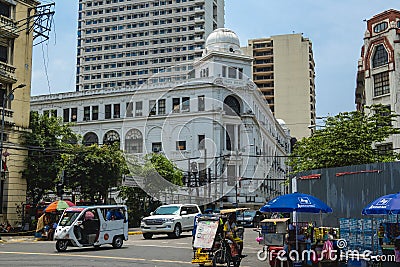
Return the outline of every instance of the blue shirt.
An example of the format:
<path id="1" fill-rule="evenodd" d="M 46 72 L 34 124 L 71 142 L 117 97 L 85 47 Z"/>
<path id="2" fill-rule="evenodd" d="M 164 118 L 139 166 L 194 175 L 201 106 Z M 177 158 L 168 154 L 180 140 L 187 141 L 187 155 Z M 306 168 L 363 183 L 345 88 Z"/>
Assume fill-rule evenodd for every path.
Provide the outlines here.
<path id="1" fill-rule="evenodd" d="M 106 215 L 106 220 L 113 220 L 111 219 L 117 220 L 124 219 L 124 218 L 123 214 L 119 211 L 115 210 L 109 210 Z"/>

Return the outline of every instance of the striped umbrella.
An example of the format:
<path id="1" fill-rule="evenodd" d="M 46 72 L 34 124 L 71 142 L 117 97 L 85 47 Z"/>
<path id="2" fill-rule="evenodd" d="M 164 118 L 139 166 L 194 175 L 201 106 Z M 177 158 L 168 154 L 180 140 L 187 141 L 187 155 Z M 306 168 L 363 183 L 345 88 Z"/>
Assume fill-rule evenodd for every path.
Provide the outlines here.
<path id="1" fill-rule="evenodd" d="M 74 206 L 76 205 L 70 201 L 66 200 L 58 200 L 51 203 L 45 208 L 44 212 L 50 213 L 60 211 L 62 211 L 69 207 Z"/>

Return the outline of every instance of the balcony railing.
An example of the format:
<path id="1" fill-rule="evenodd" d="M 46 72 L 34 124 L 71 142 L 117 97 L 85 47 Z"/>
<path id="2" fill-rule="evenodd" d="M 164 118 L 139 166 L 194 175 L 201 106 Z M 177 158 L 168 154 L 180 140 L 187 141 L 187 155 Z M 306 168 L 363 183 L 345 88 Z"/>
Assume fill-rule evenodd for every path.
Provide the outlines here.
<path id="1" fill-rule="evenodd" d="M 15 124 L 14 122 L 13 115 L 14 111 L 10 109 L 4 109 L 4 110 L 0 108 L 0 119 L 2 116 L 3 110 L 4 112 L 4 121 L 5 125 L 9 125 L 11 126 Z"/>
<path id="2" fill-rule="evenodd" d="M 11 19 L 2 15 L 0 15 L 0 31 L 2 34 L 3 35 L 9 35 L 14 38 L 19 37 L 17 24 L 13 19 Z"/>
<path id="3" fill-rule="evenodd" d="M 13 66 L 6 64 L 8 63 L 0 62 L 0 77 L 1 75 L 4 80 L 7 80 L 7 82 L 14 83 L 18 80 L 16 80 L 15 72 L 16 68 Z"/>

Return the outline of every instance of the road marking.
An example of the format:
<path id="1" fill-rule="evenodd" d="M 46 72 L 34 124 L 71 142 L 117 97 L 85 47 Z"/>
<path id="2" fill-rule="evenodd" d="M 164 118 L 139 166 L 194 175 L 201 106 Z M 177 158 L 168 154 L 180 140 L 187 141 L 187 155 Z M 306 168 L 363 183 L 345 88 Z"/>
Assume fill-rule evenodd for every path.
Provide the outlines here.
<path id="1" fill-rule="evenodd" d="M 120 260 L 133 261 L 137 261 L 158 262 L 169 263 L 190 264 L 190 265 L 193 263 L 184 261 L 170 260 L 154 259 L 134 258 L 120 257 L 112 256 L 99 256 L 95 255 L 75 254 L 66 253 L 58 254 L 52 253 L 30 252 L 4 252 L 0 251 L 0 254 L 5 254 L 26 255 L 37 255 L 46 256 L 67 257 L 77 257 L 86 258 L 105 259 Z"/>
<path id="2" fill-rule="evenodd" d="M 120 260 L 131 261 L 152 262 L 163 263 L 167 263 L 186 264 L 192 266 L 192 263 L 183 261 L 173 260 L 152 259 L 136 258 L 119 257 L 113 256 L 100 256 L 92 255 L 78 254 L 62 253 L 58 254 L 54 253 L 29 252 L 6 252 L 0 251 L 0 254 L 4 254 L 25 255 L 38 255 L 45 256 L 66 257 L 77 257 L 86 258 L 103 259 Z M 241 266 L 244 267 L 251 267 L 249 266 Z"/>
<path id="3" fill-rule="evenodd" d="M 149 247 L 153 247 L 170 248 L 183 249 L 192 250 L 192 247 L 186 247 L 170 246 L 161 245 L 153 244 L 155 245 L 147 244 L 134 244 L 133 246 Z"/>

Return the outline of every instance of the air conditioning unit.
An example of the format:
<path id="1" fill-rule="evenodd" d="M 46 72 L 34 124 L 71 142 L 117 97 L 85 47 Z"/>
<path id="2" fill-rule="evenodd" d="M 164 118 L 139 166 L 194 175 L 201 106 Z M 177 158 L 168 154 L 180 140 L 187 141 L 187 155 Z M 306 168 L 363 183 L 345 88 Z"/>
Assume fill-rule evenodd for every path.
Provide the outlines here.
<path id="1" fill-rule="evenodd" d="M 155 153 L 157 153 L 161 151 L 162 150 L 158 147 L 155 147 L 151 150 Z"/>

